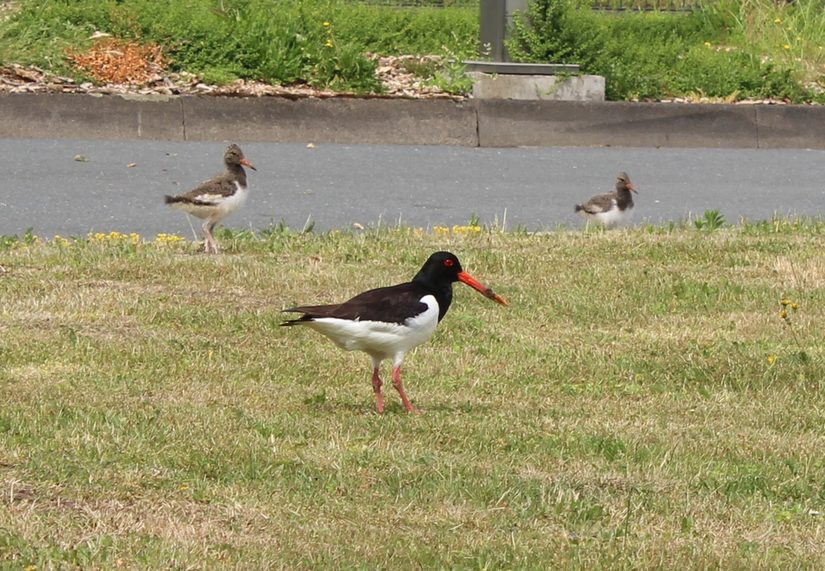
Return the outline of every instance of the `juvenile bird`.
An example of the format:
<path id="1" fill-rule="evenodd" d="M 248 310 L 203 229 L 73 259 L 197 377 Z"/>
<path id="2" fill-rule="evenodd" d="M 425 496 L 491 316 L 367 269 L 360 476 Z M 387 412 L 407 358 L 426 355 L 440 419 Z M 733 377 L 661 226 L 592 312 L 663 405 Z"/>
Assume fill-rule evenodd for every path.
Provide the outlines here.
<path id="1" fill-rule="evenodd" d="M 580 213 L 587 218 L 607 227 L 612 226 L 629 221 L 634 204 L 631 192 L 637 192 L 626 173 L 621 171 L 617 176 L 615 190 L 614 192 L 601 194 L 594 196 L 584 203 L 575 205 L 575 211 Z"/>
<path id="2" fill-rule="evenodd" d="M 202 226 L 205 238 L 204 251 L 218 253 L 219 249 L 212 232 L 216 225 L 245 202 L 248 194 L 247 178 L 244 166 L 257 170 L 246 158 L 238 145 L 230 144 L 223 155 L 227 171 L 202 183 L 188 192 L 174 196 L 165 195 L 165 204 L 205 220 Z"/>

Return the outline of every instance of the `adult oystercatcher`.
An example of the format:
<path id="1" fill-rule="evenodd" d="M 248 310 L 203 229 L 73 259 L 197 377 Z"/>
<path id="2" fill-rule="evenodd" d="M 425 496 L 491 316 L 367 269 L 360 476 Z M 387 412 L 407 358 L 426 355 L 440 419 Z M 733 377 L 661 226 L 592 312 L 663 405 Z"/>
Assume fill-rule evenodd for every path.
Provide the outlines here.
<path id="1" fill-rule="evenodd" d="M 606 227 L 613 226 L 627 221 L 630 217 L 634 204 L 631 192 L 637 192 L 626 173 L 621 171 L 617 176 L 615 192 L 600 194 L 593 197 L 586 202 L 575 206 L 575 212 L 579 212 L 587 218 L 593 220 Z"/>
<path id="2" fill-rule="evenodd" d="M 372 359 L 373 369 L 372 380 L 378 414 L 384 411 L 384 403 L 381 391 L 382 381 L 379 375 L 380 362 L 388 358 L 393 358 L 392 381 L 407 412 L 415 411 L 404 390 L 401 379 L 400 368 L 406 352 L 428 340 L 449 308 L 452 300 L 452 283 L 458 281 L 463 282 L 489 298 L 503 305 L 508 305 L 504 299 L 463 270 L 457 257 L 453 253 L 441 251 L 432 254 L 410 282 L 366 291 L 341 304 L 293 307 L 282 311 L 302 313 L 302 317 L 282 323 L 281 326 L 306 325 L 326 336 L 342 349 L 365 351 Z"/>
<path id="3" fill-rule="evenodd" d="M 218 253 L 218 246 L 212 233 L 216 225 L 245 202 L 248 192 L 246 173 L 242 166 L 257 170 L 246 158 L 238 145 L 230 144 L 223 155 L 227 171 L 202 183 L 188 192 L 175 196 L 165 195 L 165 204 L 205 220 L 202 226 L 205 238 L 204 251 Z"/>

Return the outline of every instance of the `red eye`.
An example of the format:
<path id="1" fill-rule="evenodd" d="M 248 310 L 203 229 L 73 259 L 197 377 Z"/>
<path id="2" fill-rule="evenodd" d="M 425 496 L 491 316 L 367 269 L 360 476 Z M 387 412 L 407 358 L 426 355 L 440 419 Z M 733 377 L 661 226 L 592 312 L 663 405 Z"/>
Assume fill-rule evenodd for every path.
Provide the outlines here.
<path id="1" fill-rule="evenodd" d="M 450 259 L 446 259 L 443 263 L 445 267 L 452 267 L 454 264 L 454 260 Z"/>

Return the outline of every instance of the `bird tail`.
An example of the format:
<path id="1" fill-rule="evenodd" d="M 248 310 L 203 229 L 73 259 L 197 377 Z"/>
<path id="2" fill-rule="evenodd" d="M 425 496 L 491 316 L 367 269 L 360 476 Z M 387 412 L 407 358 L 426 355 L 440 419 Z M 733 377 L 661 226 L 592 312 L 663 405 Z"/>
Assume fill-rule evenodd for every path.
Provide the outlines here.
<path id="1" fill-rule="evenodd" d="M 164 198 L 164 203 L 168 205 L 183 202 L 185 202 L 185 199 L 176 196 L 166 195 Z"/>
<path id="2" fill-rule="evenodd" d="M 312 317 L 306 314 L 304 314 L 299 317 L 291 320 L 280 323 L 280 326 L 290 326 L 297 325 L 308 322 L 313 320 Z M 281 311 L 282 313 L 297 312 L 301 312 L 301 308 L 289 308 Z"/>
<path id="3" fill-rule="evenodd" d="M 583 208 L 581 204 L 576 204 L 574 210 L 576 213 L 582 210 L 583 210 Z"/>

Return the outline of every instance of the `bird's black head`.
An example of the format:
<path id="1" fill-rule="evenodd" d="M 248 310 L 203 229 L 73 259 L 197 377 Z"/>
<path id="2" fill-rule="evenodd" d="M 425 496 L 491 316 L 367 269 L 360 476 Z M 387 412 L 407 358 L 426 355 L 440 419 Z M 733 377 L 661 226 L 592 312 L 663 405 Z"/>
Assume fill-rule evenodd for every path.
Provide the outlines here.
<path id="1" fill-rule="evenodd" d="M 434 292 L 443 292 L 449 300 L 451 297 L 453 282 L 460 281 L 475 289 L 486 297 L 504 305 L 508 305 L 504 299 L 463 270 L 457 257 L 449 252 L 441 251 L 432 254 L 412 281 L 420 284 Z"/>
<path id="2" fill-rule="evenodd" d="M 460 263 L 457 257 L 449 252 L 442 251 L 434 253 L 429 257 L 413 280 L 438 288 L 459 281 L 459 274 L 463 271 Z"/>
<path id="3" fill-rule="evenodd" d="M 225 151 L 224 160 L 227 167 L 231 169 L 235 168 L 236 169 L 241 167 L 242 165 L 257 170 L 245 157 L 240 147 L 236 144 L 230 144 Z"/>

